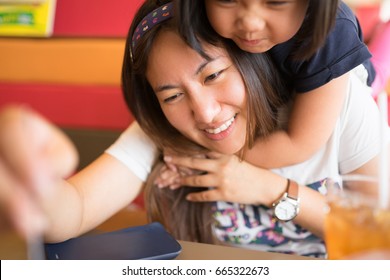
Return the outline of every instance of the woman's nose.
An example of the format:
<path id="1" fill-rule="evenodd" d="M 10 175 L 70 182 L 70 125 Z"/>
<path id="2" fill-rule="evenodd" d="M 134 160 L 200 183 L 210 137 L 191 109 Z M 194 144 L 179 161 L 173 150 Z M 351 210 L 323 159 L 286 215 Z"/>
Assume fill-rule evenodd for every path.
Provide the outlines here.
<path id="1" fill-rule="evenodd" d="M 221 110 L 221 107 L 219 102 L 212 96 L 203 95 L 201 96 L 197 96 L 192 98 L 191 101 L 191 109 L 195 118 L 196 122 L 201 123 L 207 124 L 212 123 Z"/>

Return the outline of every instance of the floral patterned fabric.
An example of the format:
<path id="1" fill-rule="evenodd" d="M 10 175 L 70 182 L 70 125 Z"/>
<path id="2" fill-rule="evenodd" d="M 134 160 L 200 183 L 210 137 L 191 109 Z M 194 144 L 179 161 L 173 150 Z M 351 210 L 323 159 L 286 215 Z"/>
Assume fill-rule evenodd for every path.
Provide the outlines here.
<path id="1" fill-rule="evenodd" d="M 273 252 L 285 253 L 322 258 L 326 258 L 326 250 L 324 242 L 322 239 L 314 235 L 309 231 L 296 224 L 292 221 L 288 222 L 283 222 L 279 221 L 274 218 L 272 209 L 263 206 L 247 205 L 235 203 L 221 202 L 216 202 L 213 215 L 215 220 L 214 231 L 218 239 L 233 246 L 247 247 L 247 248 Z M 323 180 L 309 185 L 309 187 L 324 194 L 327 192 L 324 184 L 325 180 Z"/>

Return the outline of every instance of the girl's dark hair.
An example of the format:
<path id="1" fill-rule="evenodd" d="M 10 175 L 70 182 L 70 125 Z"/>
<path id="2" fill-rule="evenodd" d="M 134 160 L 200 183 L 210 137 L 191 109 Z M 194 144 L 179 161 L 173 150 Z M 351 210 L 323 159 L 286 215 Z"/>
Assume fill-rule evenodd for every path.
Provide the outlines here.
<path id="1" fill-rule="evenodd" d="M 146 69 L 150 51 L 158 34 L 163 30 L 169 30 L 178 33 L 176 20 L 169 19 L 153 27 L 139 39 L 135 48 L 131 50 L 131 40 L 136 26 L 146 15 L 156 8 L 170 1 L 157 1 L 147 0 L 141 7 L 135 16 L 129 31 L 126 43 L 122 71 L 122 84 L 125 100 L 133 115 L 144 131 L 153 141 L 160 150 L 168 148 L 175 152 L 189 155 L 207 151 L 206 149 L 191 141 L 185 137 L 170 124 L 163 113 L 153 90 L 146 77 Z M 226 49 L 235 66 L 240 73 L 246 87 L 247 95 L 247 115 L 248 119 L 246 141 L 246 148 L 251 148 L 256 137 L 264 137 L 270 134 L 276 127 L 276 109 L 282 104 L 279 96 L 285 89 L 276 69 L 266 54 L 254 54 L 241 51 L 232 41 L 215 36 L 215 45 Z M 198 203 L 188 202 L 185 198 L 186 193 L 195 189 L 183 187 L 175 191 L 157 188 L 153 185 L 154 177 L 161 164 L 161 160 L 158 160 L 153 173 L 149 177 L 145 187 L 145 202 L 151 220 L 159 220 L 177 239 L 212 243 L 214 239 L 211 233 L 211 203 Z"/>
<path id="2" fill-rule="evenodd" d="M 334 25 L 340 0 L 309 0 L 306 16 L 301 27 L 295 36 L 296 40 L 296 45 L 293 56 L 294 59 L 308 59 L 314 55 L 319 48 L 323 46 L 329 33 Z M 180 23 L 179 28 L 180 33 L 186 40 L 188 44 L 198 51 L 202 52 L 201 47 L 200 40 L 211 43 L 215 43 L 216 33 L 207 19 L 205 0 L 176 0 L 176 8 L 178 19 Z"/>

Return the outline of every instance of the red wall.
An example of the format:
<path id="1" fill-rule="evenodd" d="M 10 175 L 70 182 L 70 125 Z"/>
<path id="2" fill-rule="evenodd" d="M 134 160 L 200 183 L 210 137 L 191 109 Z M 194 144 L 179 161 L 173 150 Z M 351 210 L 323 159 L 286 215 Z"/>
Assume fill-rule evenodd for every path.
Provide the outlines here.
<path id="1" fill-rule="evenodd" d="M 32 52 L 27 55 L 28 59 L 16 52 L 12 54 L 12 52 L 0 54 L 8 62 L 2 64 L 4 76 L 0 72 L 0 106 L 9 103 L 26 103 L 52 121 L 58 125 L 66 127 L 122 130 L 131 122 L 132 118 L 123 100 L 120 85 L 120 69 L 123 49 L 118 50 L 119 54 L 114 57 L 107 46 L 118 45 L 118 38 L 124 42 L 132 19 L 143 0 L 57 0 L 53 36 L 49 38 L 34 39 L 28 38 L 20 38 L 16 40 L 12 38 L 0 38 L 0 46 L 4 46 L 11 41 L 23 50 L 25 57 L 27 52 Z M 63 80 L 59 83 L 48 79 L 48 75 L 28 80 L 17 73 L 22 73 L 23 69 L 31 68 L 31 73 L 38 73 L 38 69 L 48 69 L 48 71 L 57 71 L 62 78 L 61 71 L 65 71 L 65 67 L 61 68 L 58 57 L 55 70 L 52 66 L 53 62 L 45 64 L 47 60 L 46 51 L 42 51 L 44 43 L 57 42 L 61 41 L 61 48 L 65 47 L 72 42 L 72 51 L 78 47 L 74 47 L 75 42 L 80 44 L 80 50 L 76 55 L 82 55 L 81 49 L 82 45 L 80 38 L 91 40 L 92 45 L 96 43 L 96 38 L 104 39 L 100 46 L 104 53 L 92 60 L 97 64 L 96 68 L 105 78 L 118 72 L 118 82 L 108 85 L 106 81 L 99 81 L 92 83 L 85 82 L 76 84 L 73 80 Z M 10 79 L 7 75 L 6 67 L 12 68 L 16 65 L 25 65 Z M 82 67 L 76 63 L 82 63 L 81 59 L 72 63 L 76 73 Z M 22 47 L 30 45 L 32 40 L 38 51 Z M 102 56 L 111 58 L 106 60 L 107 66 L 98 65 L 102 62 Z M 114 72 L 112 66 L 116 67 Z"/>

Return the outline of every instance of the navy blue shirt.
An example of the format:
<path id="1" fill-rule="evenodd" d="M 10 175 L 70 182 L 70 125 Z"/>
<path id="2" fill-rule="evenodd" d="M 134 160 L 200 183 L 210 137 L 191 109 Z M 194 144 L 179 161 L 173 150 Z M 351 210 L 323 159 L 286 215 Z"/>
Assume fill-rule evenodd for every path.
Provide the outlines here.
<path id="1" fill-rule="evenodd" d="M 370 60 L 371 55 L 363 40 L 362 32 L 358 20 L 351 10 L 345 3 L 341 2 L 337 15 L 335 24 L 332 30 L 328 36 L 323 47 L 318 50 L 308 61 L 302 61 L 292 60 L 290 56 L 294 48 L 295 39 L 294 37 L 288 41 L 275 46 L 269 52 L 286 81 L 288 88 L 300 93 L 306 92 L 315 89 L 348 72 L 362 63 L 368 71 L 368 85 L 371 85 L 375 77 L 375 71 Z"/>

